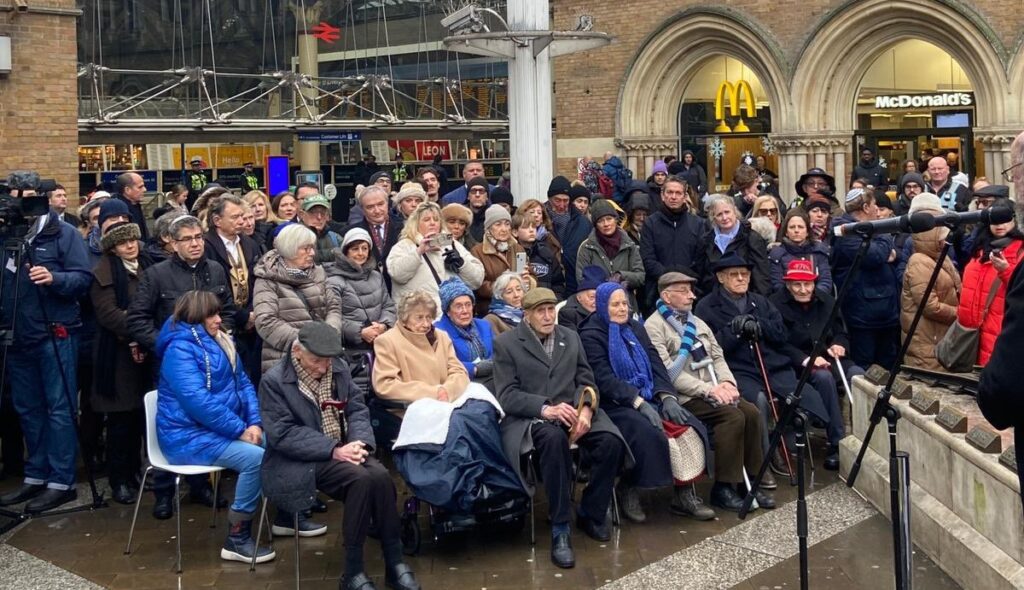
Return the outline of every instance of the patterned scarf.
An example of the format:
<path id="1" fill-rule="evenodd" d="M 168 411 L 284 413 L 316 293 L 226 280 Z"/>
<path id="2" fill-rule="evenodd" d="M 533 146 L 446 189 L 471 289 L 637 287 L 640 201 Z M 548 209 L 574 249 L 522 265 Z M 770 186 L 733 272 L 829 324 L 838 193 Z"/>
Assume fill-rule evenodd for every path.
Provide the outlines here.
<path id="1" fill-rule="evenodd" d="M 521 322 L 523 318 L 523 309 L 512 307 L 496 297 L 491 300 L 489 307 L 489 312 L 500 318 L 507 324 L 513 327 L 518 326 Z"/>
<path id="2" fill-rule="evenodd" d="M 455 329 L 459 336 L 470 344 L 473 355 L 473 360 L 483 360 L 488 358 L 487 353 L 487 349 L 480 336 L 479 331 L 476 326 L 475 321 L 471 320 L 469 325 L 465 327 L 458 326 L 454 321 L 450 323 Z"/>
<path id="3" fill-rule="evenodd" d="M 637 388 L 641 397 L 645 400 L 651 400 L 654 392 L 653 372 L 647 352 L 637 338 L 629 324 L 619 324 L 610 320 L 609 311 L 609 301 L 612 294 L 623 287 L 617 283 L 604 283 L 597 287 L 596 308 L 598 315 L 607 325 L 609 330 L 608 343 L 608 353 L 613 372 L 617 378 Z"/>
<path id="4" fill-rule="evenodd" d="M 674 329 L 681 339 L 679 354 L 672 364 L 667 367 L 670 378 L 673 382 L 683 370 L 687 359 L 693 347 L 697 340 L 696 327 L 689 313 L 685 313 L 686 320 L 685 325 L 680 322 L 680 316 L 670 308 L 659 298 L 657 302 L 657 309 L 665 321 Z"/>
<path id="5" fill-rule="evenodd" d="M 552 221 L 555 234 L 559 236 L 562 235 L 570 220 L 571 212 L 567 211 L 564 213 L 557 213 L 552 207 L 548 206 L 548 213 Z"/>
<path id="6" fill-rule="evenodd" d="M 321 403 L 332 399 L 332 373 L 329 369 L 322 378 L 317 380 L 303 368 L 297 358 L 291 356 L 292 364 L 297 374 L 299 389 L 301 393 L 314 402 L 317 408 L 321 408 Z M 342 441 L 342 428 L 338 410 L 331 408 L 321 410 L 321 425 L 324 434 L 334 440 Z"/>

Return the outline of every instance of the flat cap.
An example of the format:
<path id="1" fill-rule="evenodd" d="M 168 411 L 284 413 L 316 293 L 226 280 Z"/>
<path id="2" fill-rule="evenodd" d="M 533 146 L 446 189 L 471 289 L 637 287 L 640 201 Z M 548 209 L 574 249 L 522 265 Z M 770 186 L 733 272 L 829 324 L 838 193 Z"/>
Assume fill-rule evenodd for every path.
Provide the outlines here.
<path id="1" fill-rule="evenodd" d="M 663 274 L 658 280 L 658 286 L 659 292 L 674 284 L 683 283 L 693 284 L 697 282 L 697 279 L 686 274 L 685 273 L 672 271 Z"/>
<path id="2" fill-rule="evenodd" d="M 305 324 L 299 329 L 298 339 L 299 343 L 312 354 L 324 358 L 333 358 L 341 355 L 344 350 L 340 333 L 324 322 L 314 321 Z"/>
<path id="3" fill-rule="evenodd" d="M 555 295 L 551 289 L 541 287 L 532 289 L 524 296 L 522 303 L 523 310 L 528 310 L 543 304 L 556 304 L 558 301 Z"/>

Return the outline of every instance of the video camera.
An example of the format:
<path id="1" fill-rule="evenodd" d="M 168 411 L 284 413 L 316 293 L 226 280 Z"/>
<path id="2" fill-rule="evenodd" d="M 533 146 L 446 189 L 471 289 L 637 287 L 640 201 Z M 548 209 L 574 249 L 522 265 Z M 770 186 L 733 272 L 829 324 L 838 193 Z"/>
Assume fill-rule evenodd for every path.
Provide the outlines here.
<path id="1" fill-rule="evenodd" d="M 49 209 L 48 193 L 56 190 L 56 182 L 52 179 L 40 179 L 38 173 L 31 171 L 14 171 L 4 180 L 0 178 L 0 237 L 20 237 L 26 234 L 30 225 L 30 219 L 48 213 Z M 11 194 L 17 192 L 17 197 Z"/>

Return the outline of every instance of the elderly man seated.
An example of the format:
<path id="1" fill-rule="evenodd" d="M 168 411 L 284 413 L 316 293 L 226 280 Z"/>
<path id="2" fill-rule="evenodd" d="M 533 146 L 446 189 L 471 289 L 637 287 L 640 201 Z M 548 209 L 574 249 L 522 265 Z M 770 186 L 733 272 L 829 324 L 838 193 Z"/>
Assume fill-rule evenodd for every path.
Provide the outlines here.
<path id="1" fill-rule="evenodd" d="M 364 569 L 363 547 L 372 520 L 378 532 L 385 561 L 385 580 L 388 587 L 403 590 L 418 590 L 420 586 L 410 568 L 403 560 L 395 486 L 386 468 L 371 455 L 376 445 L 363 395 L 353 382 L 348 367 L 339 357 L 343 351 L 338 332 L 323 322 L 309 322 L 302 327 L 288 354 L 264 375 L 260 387 L 260 404 L 267 445 L 262 468 L 263 491 L 279 509 L 295 514 L 311 508 L 319 490 L 344 503 L 342 540 L 345 548 L 344 574 L 340 584 L 341 590 L 373 590 L 374 586 Z"/>
<path id="2" fill-rule="evenodd" d="M 551 559 L 557 567 L 574 568 L 575 560 L 570 538 L 570 521 L 572 457 L 569 445 L 576 443 L 590 465 L 590 478 L 577 510 L 577 523 L 590 537 L 605 542 L 611 537 L 606 518 L 611 500 L 615 478 L 628 451 L 622 435 L 604 412 L 599 409 L 594 377 L 577 333 L 555 324 L 555 295 L 549 288 L 534 288 L 523 298 L 524 320 L 519 326 L 494 339 L 494 371 L 497 396 L 507 416 L 501 425 L 505 453 L 514 467 L 521 467 L 520 456 L 535 450 L 540 477 L 546 488 L 552 525 Z"/>
<path id="3" fill-rule="evenodd" d="M 757 403 L 763 418 L 767 417 L 766 392 L 780 397 L 794 393 L 797 383 L 797 376 L 785 351 L 789 342 L 787 330 L 779 310 L 763 296 L 749 291 L 752 265 L 735 254 L 730 254 L 719 260 L 713 268 L 719 285 L 696 305 L 696 315 L 707 323 L 721 347 L 728 365 L 736 379 L 737 386 L 743 398 L 750 402 Z M 801 406 L 815 417 L 828 424 L 828 444 L 837 446 L 842 435 L 842 420 L 836 400 L 823 400 L 819 392 L 808 384 L 802 391 Z M 780 473 L 786 470 L 780 459 L 774 459 L 773 467 Z"/>
<path id="4" fill-rule="evenodd" d="M 756 406 L 741 398 L 734 378 L 723 355 L 722 350 L 709 326 L 691 312 L 695 296 L 692 287 L 698 280 L 680 272 L 668 272 L 660 277 L 658 283 L 660 298 L 657 302 L 657 310 L 645 321 L 645 329 L 666 368 L 684 407 L 711 428 L 715 454 L 715 483 L 711 491 L 711 504 L 726 510 L 738 511 L 743 503 L 737 488 L 744 483 L 744 469 L 755 474 L 761 467 L 763 457 L 761 419 Z M 699 500 L 695 505 L 684 503 L 670 506 L 673 512 L 701 517 Z M 758 505 L 766 509 L 775 508 L 775 499 L 760 490 L 756 496 Z M 775 489 L 776 485 L 770 473 L 766 473 L 763 488 Z"/>

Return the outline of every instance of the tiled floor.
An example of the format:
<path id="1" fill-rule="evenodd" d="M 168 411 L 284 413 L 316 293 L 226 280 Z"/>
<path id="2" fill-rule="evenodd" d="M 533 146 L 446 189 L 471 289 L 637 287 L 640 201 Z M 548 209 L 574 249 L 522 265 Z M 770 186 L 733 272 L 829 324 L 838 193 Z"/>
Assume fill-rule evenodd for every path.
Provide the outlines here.
<path id="1" fill-rule="evenodd" d="M 425 543 L 420 554 L 408 559 L 424 588 L 497 589 L 595 588 L 606 585 L 617 588 L 740 588 L 744 590 L 798 587 L 794 517 L 795 490 L 782 481 L 776 496 L 781 506 L 775 512 L 756 511 L 744 523 L 730 513 L 720 513 L 718 520 L 701 523 L 671 515 L 667 509 L 668 491 L 645 497 L 649 521 L 642 525 L 625 523 L 608 543 L 597 543 L 579 534 L 574 535 L 578 567 L 561 571 L 548 561 L 549 531 L 543 502 L 537 503 L 537 546 L 530 546 L 528 529 L 515 534 L 482 532 L 437 543 Z M 141 590 L 160 588 L 277 589 L 294 588 L 294 544 L 290 538 L 279 538 L 275 544 L 277 559 L 250 573 L 246 564 L 223 562 L 218 552 L 226 532 L 225 511 L 221 511 L 217 530 L 209 529 L 209 509 L 183 503 L 182 541 L 185 572 L 180 578 L 174 574 L 174 520 L 156 521 L 149 516 L 153 496 L 144 497 L 132 555 L 123 555 L 132 508 L 116 504 L 103 510 L 35 520 L 15 531 L 0 549 L 0 588 L 128 588 Z M 833 473 L 819 469 L 810 496 L 812 587 L 871 589 L 892 586 L 888 521 L 839 482 Z M 336 588 L 343 561 L 340 533 L 341 504 L 332 502 L 328 514 L 318 516 L 331 527 L 326 536 L 301 540 L 299 553 L 302 587 L 309 589 Z M 958 587 L 921 553 L 915 555 L 919 587 L 943 590 Z M 376 544 L 371 539 L 366 552 L 368 570 L 383 589 L 382 564 Z M 0 482 L 0 489 L 10 487 L 12 481 Z M 706 498 L 707 485 L 697 486 Z"/>

